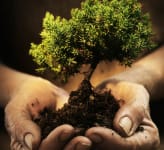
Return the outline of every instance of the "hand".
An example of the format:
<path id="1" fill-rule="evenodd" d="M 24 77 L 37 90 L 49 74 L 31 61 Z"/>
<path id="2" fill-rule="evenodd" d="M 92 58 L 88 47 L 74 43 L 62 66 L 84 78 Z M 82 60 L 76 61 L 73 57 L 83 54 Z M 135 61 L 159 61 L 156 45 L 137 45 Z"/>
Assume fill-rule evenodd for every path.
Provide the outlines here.
<path id="1" fill-rule="evenodd" d="M 113 150 L 117 149 L 120 150 L 124 149 L 125 150 L 133 150 L 131 149 L 140 150 L 156 150 L 159 146 L 159 138 L 158 129 L 152 121 L 150 116 L 149 107 L 149 95 L 146 89 L 141 85 L 134 83 L 123 81 L 115 81 L 109 80 L 96 87 L 100 90 L 111 90 L 112 95 L 116 98 L 120 106 L 120 108 L 115 117 L 114 122 L 114 126 L 116 131 L 109 129 L 101 127 L 95 127 L 91 128 L 86 132 L 85 136 L 80 136 L 73 138 L 74 130 L 72 126 L 66 125 L 61 126 L 53 130 L 46 139 L 43 140 L 40 150 L 48 149 L 51 150 L 90 150 L 88 149 L 109 150 L 107 149 Z"/>
<path id="2" fill-rule="evenodd" d="M 52 131 L 50 133 L 42 142 L 39 148 L 39 150 L 89 150 L 91 148 L 92 144 L 91 140 L 84 136 L 74 136 L 75 132 L 74 128 L 71 126 L 66 124 L 64 125 L 59 126 Z"/>
<path id="3" fill-rule="evenodd" d="M 158 149 L 159 145 L 159 137 L 158 130 L 156 126 L 151 119 L 150 115 L 149 106 L 149 95 L 147 91 L 142 85 L 126 81 L 124 81 L 110 80 L 110 79 L 105 81 L 97 87 L 100 90 L 106 90 L 111 91 L 111 93 L 115 98 L 118 102 L 120 106 L 120 108 L 116 114 L 114 121 L 114 127 L 117 132 L 113 131 L 113 130 L 101 127 L 94 127 L 89 129 L 86 133 L 86 137 L 88 137 L 94 144 L 94 150 L 98 149 L 99 150 L 109 150 L 107 149 L 114 150 L 133 150 L 131 149 L 140 150 L 154 150 Z"/>
<path id="4" fill-rule="evenodd" d="M 63 90 L 50 83 L 50 82 L 41 78 L 35 77 L 31 77 L 26 80 L 17 88 L 15 93 L 11 98 L 10 102 L 7 105 L 5 109 L 5 117 L 6 127 L 11 137 L 11 149 L 14 150 L 33 150 L 38 149 L 40 143 L 41 137 L 40 128 L 32 121 L 37 118 L 40 117 L 40 113 L 46 108 L 51 109 L 62 107 L 64 103 L 66 103 L 68 98 L 68 94 Z"/>

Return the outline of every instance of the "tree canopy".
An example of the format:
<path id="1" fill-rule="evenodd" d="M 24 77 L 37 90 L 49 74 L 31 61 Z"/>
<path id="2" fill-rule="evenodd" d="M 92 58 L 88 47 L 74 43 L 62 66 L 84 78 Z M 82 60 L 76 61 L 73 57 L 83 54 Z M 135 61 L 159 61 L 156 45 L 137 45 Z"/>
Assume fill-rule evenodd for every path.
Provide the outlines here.
<path id="1" fill-rule="evenodd" d="M 62 18 L 59 16 L 55 16 L 48 12 L 46 14 L 43 20 L 43 29 L 40 35 L 42 40 L 39 44 L 31 43 L 31 47 L 29 52 L 33 57 L 33 59 L 39 66 L 38 70 L 43 71 L 46 69 L 49 69 L 53 71 L 55 76 L 62 80 L 73 74 L 78 72 L 83 64 L 90 64 L 94 69 L 100 60 L 117 60 L 126 65 L 130 64 L 142 52 L 146 50 L 150 50 L 154 48 L 155 44 L 152 39 L 153 32 L 152 31 L 149 14 L 143 13 L 141 9 L 141 4 L 135 0 L 86 0 L 81 3 L 81 8 L 75 8 L 71 10 L 71 18 L 69 19 Z"/>

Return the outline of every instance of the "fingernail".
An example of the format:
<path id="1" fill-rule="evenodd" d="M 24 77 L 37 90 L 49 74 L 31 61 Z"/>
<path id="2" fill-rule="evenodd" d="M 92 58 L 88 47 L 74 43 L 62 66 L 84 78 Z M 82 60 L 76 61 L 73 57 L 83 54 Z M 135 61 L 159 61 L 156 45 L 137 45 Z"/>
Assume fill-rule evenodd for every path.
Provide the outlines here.
<path id="1" fill-rule="evenodd" d="M 103 138 L 99 135 L 98 134 L 94 134 L 90 137 L 93 142 L 98 144 L 103 142 Z"/>
<path id="2" fill-rule="evenodd" d="M 75 150 L 89 150 L 91 146 L 91 144 L 87 143 L 79 143 L 77 144 L 76 145 Z"/>
<path id="3" fill-rule="evenodd" d="M 72 136 L 72 132 L 67 131 L 63 131 L 59 137 L 59 140 L 63 142 L 67 140 Z"/>
<path id="4" fill-rule="evenodd" d="M 25 137 L 25 142 L 29 149 L 32 150 L 32 140 L 33 138 L 32 134 L 27 134 Z"/>
<path id="5" fill-rule="evenodd" d="M 130 136 L 131 133 L 130 133 L 132 126 L 132 121 L 128 118 L 130 117 L 123 117 L 122 119 L 121 117 L 119 124 L 120 126 L 123 130 L 127 136 Z"/>

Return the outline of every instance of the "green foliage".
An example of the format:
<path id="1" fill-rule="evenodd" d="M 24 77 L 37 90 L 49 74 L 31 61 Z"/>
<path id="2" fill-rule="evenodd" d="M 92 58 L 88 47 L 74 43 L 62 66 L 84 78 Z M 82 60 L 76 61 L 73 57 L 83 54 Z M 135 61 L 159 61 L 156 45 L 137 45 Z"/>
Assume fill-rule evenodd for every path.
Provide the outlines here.
<path id="1" fill-rule="evenodd" d="M 102 60 L 117 60 L 124 64 L 129 64 L 142 52 L 146 49 L 152 49 L 155 45 L 151 38 L 153 34 L 150 23 L 148 14 L 144 14 L 141 10 L 141 4 L 136 1 L 138 0 L 87 0 L 81 4 L 81 8 L 72 9 L 71 14 L 71 18 L 67 20 L 59 16 L 55 17 L 51 14 L 47 12 L 43 21 L 43 29 L 40 35 L 41 35 L 42 40 L 40 44 L 36 44 L 32 43 L 31 46 L 30 53 L 33 57 L 35 62 L 40 66 L 39 70 L 49 69 L 53 70 L 56 76 L 61 79 L 65 79 L 69 76 L 79 71 L 82 64 L 91 64 L 91 67 L 95 68 L 98 62 Z"/>

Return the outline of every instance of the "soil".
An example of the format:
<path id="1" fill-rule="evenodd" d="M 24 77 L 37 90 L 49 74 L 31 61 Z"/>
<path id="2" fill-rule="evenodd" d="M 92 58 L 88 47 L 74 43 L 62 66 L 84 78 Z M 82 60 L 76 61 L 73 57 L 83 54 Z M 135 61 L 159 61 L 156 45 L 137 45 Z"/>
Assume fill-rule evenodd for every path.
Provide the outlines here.
<path id="1" fill-rule="evenodd" d="M 119 106 L 112 95 L 111 96 L 110 91 L 99 92 L 94 90 L 94 89 L 88 80 L 83 80 L 80 86 L 77 91 L 72 91 L 69 98 L 68 103 L 67 103 L 60 109 L 56 111 L 51 111 L 46 109 L 42 112 L 42 116 L 40 119 L 36 120 L 36 123 L 41 127 L 42 133 L 42 138 L 46 137 L 49 133 L 51 131 L 58 126 L 64 124 L 69 124 L 73 126 L 77 129 L 77 135 L 84 135 L 85 132 L 88 128 L 96 126 L 100 126 L 109 128 L 113 129 L 113 121 L 115 114 L 118 110 Z"/>

